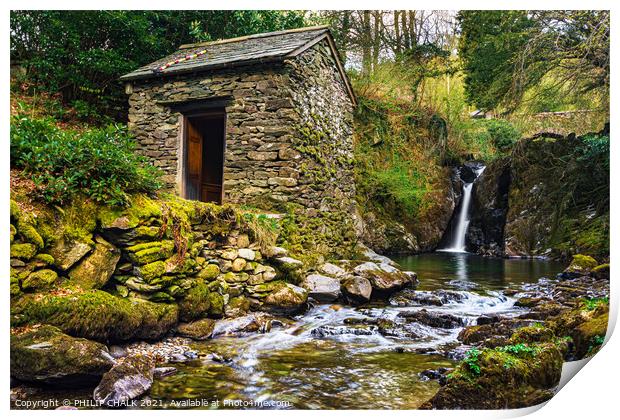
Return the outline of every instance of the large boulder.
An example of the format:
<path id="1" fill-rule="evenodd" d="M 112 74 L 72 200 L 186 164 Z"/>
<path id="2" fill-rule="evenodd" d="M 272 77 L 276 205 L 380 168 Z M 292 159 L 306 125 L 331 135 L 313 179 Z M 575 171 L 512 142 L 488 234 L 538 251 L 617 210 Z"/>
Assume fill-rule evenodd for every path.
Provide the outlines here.
<path id="1" fill-rule="evenodd" d="M 178 322 L 178 310 L 176 305 L 155 303 L 142 300 L 121 298 L 100 290 L 83 291 L 60 289 L 54 295 L 41 293 L 37 294 L 27 294 L 11 303 L 11 321 L 13 326 L 22 326 L 28 324 L 44 323 L 56 326 L 64 332 L 73 336 L 82 337 L 104 342 L 116 342 L 134 339 L 157 339 L 166 334 Z"/>
<path id="2" fill-rule="evenodd" d="M 96 242 L 94 251 L 69 272 L 70 283 L 78 285 L 83 289 L 96 289 L 100 288 L 106 284 L 112 275 L 120 258 L 120 251 L 115 247 L 100 237 L 95 237 Z"/>
<path id="3" fill-rule="evenodd" d="M 109 372 L 105 373 L 100 383 L 95 389 L 93 393 L 93 399 L 102 405 L 110 407 L 121 407 L 130 401 L 146 393 L 152 387 L 155 366 L 154 362 L 151 358 L 137 354 L 127 357 L 113 367 Z"/>
<path id="4" fill-rule="evenodd" d="M 312 274 L 307 276 L 300 286 L 308 290 L 308 295 L 319 302 L 323 302 L 328 303 L 337 300 L 340 295 L 340 281 L 334 278 L 318 274 Z"/>
<path id="5" fill-rule="evenodd" d="M 303 288 L 287 283 L 280 282 L 269 294 L 267 294 L 263 302 L 264 309 L 276 313 L 288 314 L 289 315 L 300 313 L 307 306 L 308 292 Z"/>
<path id="6" fill-rule="evenodd" d="M 10 346 L 10 372 L 12 377 L 21 381 L 38 382 L 51 385 L 74 386 L 82 386 L 96 383 L 113 365 L 113 359 L 109 354 L 106 346 L 96 342 L 81 338 L 75 338 L 65 334 L 58 328 L 50 325 L 43 325 L 36 327 L 28 327 L 22 330 L 12 331 Z"/>
<path id="7" fill-rule="evenodd" d="M 381 263 L 378 265 L 372 262 L 365 262 L 355 267 L 353 271 L 357 275 L 368 279 L 373 287 L 373 293 L 379 297 L 384 297 L 404 288 L 413 281 L 409 276 L 388 263 Z"/>
<path id="8" fill-rule="evenodd" d="M 369 280 L 363 277 L 355 276 L 345 280 L 342 284 L 342 291 L 347 301 L 352 304 L 362 304 L 369 301 L 372 293 L 372 286 Z"/>

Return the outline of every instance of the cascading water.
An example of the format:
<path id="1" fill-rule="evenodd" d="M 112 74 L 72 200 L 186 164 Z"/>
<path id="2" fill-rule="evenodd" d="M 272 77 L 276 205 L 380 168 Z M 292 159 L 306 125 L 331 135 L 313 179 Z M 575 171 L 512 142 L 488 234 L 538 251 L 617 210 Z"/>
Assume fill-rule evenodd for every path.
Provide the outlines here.
<path id="1" fill-rule="evenodd" d="M 463 186 L 462 199 L 451 239 L 447 247 L 437 251 L 448 252 L 466 252 L 466 246 L 465 241 L 470 219 L 471 196 L 474 182 L 481 175 L 485 168 L 486 167 L 481 165 L 471 168 L 476 177 L 470 182 L 465 182 Z"/>

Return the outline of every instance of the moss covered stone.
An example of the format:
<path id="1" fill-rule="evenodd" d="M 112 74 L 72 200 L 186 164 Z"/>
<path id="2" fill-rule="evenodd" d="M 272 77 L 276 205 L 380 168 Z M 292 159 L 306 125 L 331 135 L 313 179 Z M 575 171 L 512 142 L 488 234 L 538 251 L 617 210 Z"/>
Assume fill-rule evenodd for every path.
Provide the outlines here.
<path id="1" fill-rule="evenodd" d="M 116 342 L 134 339 L 156 339 L 168 332 L 177 323 L 178 313 L 177 305 L 159 304 L 141 300 L 121 298 L 100 290 L 82 291 L 65 290 L 54 295 L 43 294 L 25 295 L 12 303 L 11 314 L 12 325 L 17 326 L 40 323 L 46 323 L 56 326 L 72 336 L 88 338 L 104 342 Z"/>
<path id="2" fill-rule="evenodd" d="M 216 322 L 214 319 L 205 318 L 193 322 L 180 324 L 177 328 L 177 334 L 180 336 L 190 338 L 196 340 L 205 340 L 211 337 L 213 332 L 214 326 Z"/>
<path id="3" fill-rule="evenodd" d="M 101 376 L 113 366 L 113 361 L 105 345 L 92 341 L 80 338 L 75 338 L 65 334 L 58 328 L 49 325 L 44 325 L 34 328 L 29 328 L 22 332 L 12 330 L 10 348 L 11 376 L 16 379 L 24 381 L 58 385 L 72 385 L 90 383 L 97 383 Z"/>
<path id="4" fill-rule="evenodd" d="M 44 241 L 42 237 L 39 233 L 34 226 L 34 222 L 31 217 L 27 217 L 22 214 L 17 224 L 17 230 L 19 234 L 25 241 L 36 245 L 38 249 L 42 249 L 45 245 Z"/>
<path id="5" fill-rule="evenodd" d="M 49 269 L 45 269 L 33 272 L 26 277 L 22 282 L 22 289 L 25 291 L 43 290 L 47 290 L 51 288 L 54 284 L 58 278 L 58 274 L 54 271 Z"/>
<path id="6" fill-rule="evenodd" d="M 108 281 L 114 272 L 117 264 L 120 258 L 120 252 L 116 247 L 99 237 L 97 237 L 94 251 L 83 260 L 69 272 L 69 278 L 71 283 L 79 286 L 84 289 L 99 288 L 103 287 Z"/>
<path id="7" fill-rule="evenodd" d="M 35 255 L 35 260 L 36 260 L 43 263 L 47 265 L 53 265 L 55 261 L 53 257 L 51 255 L 42 253 L 40 254 Z"/>
<path id="8" fill-rule="evenodd" d="M 209 296 L 211 293 L 208 286 L 202 282 L 201 282 L 189 290 L 185 296 L 179 303 L 179 319 L 186 322 L 205 317 L 208 315 L 211 303 Z"/>
<path id="9" fill-rule="evenodd" d="M 220 273 L 220 268 L 215 264 L 209 264 L 199 272 L 197 276 L 202 279 L 206 281 L 215 280 Z"/>
<path id="10" fill-rule="evenodd" d="M 141 278 L 148 282 L 160 277 L 166 272 L 166 264 L 162 261 L 157 261 L 150 263 L 140 267 L 138 271 Z"/>
<path id="11" fill-rule="evenodd" d="M 172 256 L 174 252 L 174 242 L 170 240 L 142 243 L 135 245 L 126 249 L 128 253 L 128 258 L 133 262 L 137 264 L 142 265 L 154 262 L 158 260 L 163 260 Z"/>
<path id="12" fill-rule="evenodd" d="M 230 317 L 233 318 L 245 315 L 249 312 L 250 308 L 250 301 L 245 297 L 243 296 L 231 297 L 229 301 L 225 308 L 225 313 L 226 317 Z"/>
<path id="13" fill-rule="evenodd" d="M 15 236 L 17 232 L 15 226 L 12 224 L 10 224 L 10 243 L 13 243 Z"/>
<path id="14" fill-rule="evenodd" d="M 469 352 L 465 360 L 448 376 L 447 383 L 439 391 L 423 408 L 446 409 L 493 409 L 520 408 L 540 404 L 553 396 L 553 388 L 559 383 L 563 362 L 561 349 L 551 342 L 534 346 L 515 348 L 485 349 L 481 351 L 476 349 Z"/>
<path id="15" fill-rule="evenodd" d="M 18 244 L 16 243 L 11 245 L 10 250 L 10 257 L 25 260 L 30 260 L 35 256 L 37 252 L 37 248 L 34 244 L 28 243 L 20 243 Z"/>
<path id="16" fill-rule="evenodd" d="M 597 261 L 593 258 L 589 256 L 580 254 L 575 254 L 568 268 L 565 268 L 564 275 L 570 277 L 576 277 L 589 274 L 592 269 L 598 265 Z"/>

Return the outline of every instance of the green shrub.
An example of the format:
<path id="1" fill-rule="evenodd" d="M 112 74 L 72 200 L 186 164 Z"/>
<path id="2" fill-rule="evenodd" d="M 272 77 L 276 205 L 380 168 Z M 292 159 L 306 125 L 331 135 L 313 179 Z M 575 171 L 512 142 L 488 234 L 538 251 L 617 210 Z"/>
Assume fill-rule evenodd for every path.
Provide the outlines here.
<path id="1" fill-rule="evenodd" d="M 479 362 L 479 358 L 482 353 L 479 349 L 475 348 L 471 348 L 466 354 L 466 359 L 465 357 L 464 362 L 468 368 L 473 374 L 478 375 L 480 374 L 481 370 Z"/>
<path id="2" fill-rule="evenodd" d="M 502 152 L 509 150 L 520 138 L 520 132 L 508 121 L 500 119 L 485 120 L 487 131 L 495 148 Z"/>
<path id="3" fill-rule="evenodd" d="M 161 186 L 159 170 L 149 164 L 146 158 L 134 153 L 135 144 L 124 127 L 116 125 L 83 131 L 60 129 L 52 118 L 34 119 L 18 115 L 13 117 L 11 123 L 11 166 L 22 170 L 36 185 L 35 194 L 48 203 L 61 204 L 77 194 L 84 194 L 98 202 L 102 202 L 111 205 L 128 205 L 127 193 L 138 192 L 152 192 Z"/>

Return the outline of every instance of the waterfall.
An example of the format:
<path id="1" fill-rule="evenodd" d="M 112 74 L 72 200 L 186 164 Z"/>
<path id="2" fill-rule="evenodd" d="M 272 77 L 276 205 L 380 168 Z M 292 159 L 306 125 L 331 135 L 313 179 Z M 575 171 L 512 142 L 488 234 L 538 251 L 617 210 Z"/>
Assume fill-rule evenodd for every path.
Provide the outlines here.
<path id="1" fill-rule="evenodd" d="M 456 223 L 453 229 L 453 233 L 450 241 L 447 247 L 437 251 L 450 252 L 466 252 L 466 246 L 465 242 L 467 230 L 469 225 L 470 219 L 469 219 L 471 203 L 471 196 L 473 185 L 475 181 L 485 169 L 484 165 L 476 167 L 471 169 L 475 175 L 474 179 L 469 182 L 465 182 L 463 185 L 462 197 L 459 212 L 456 219 Z"/>

